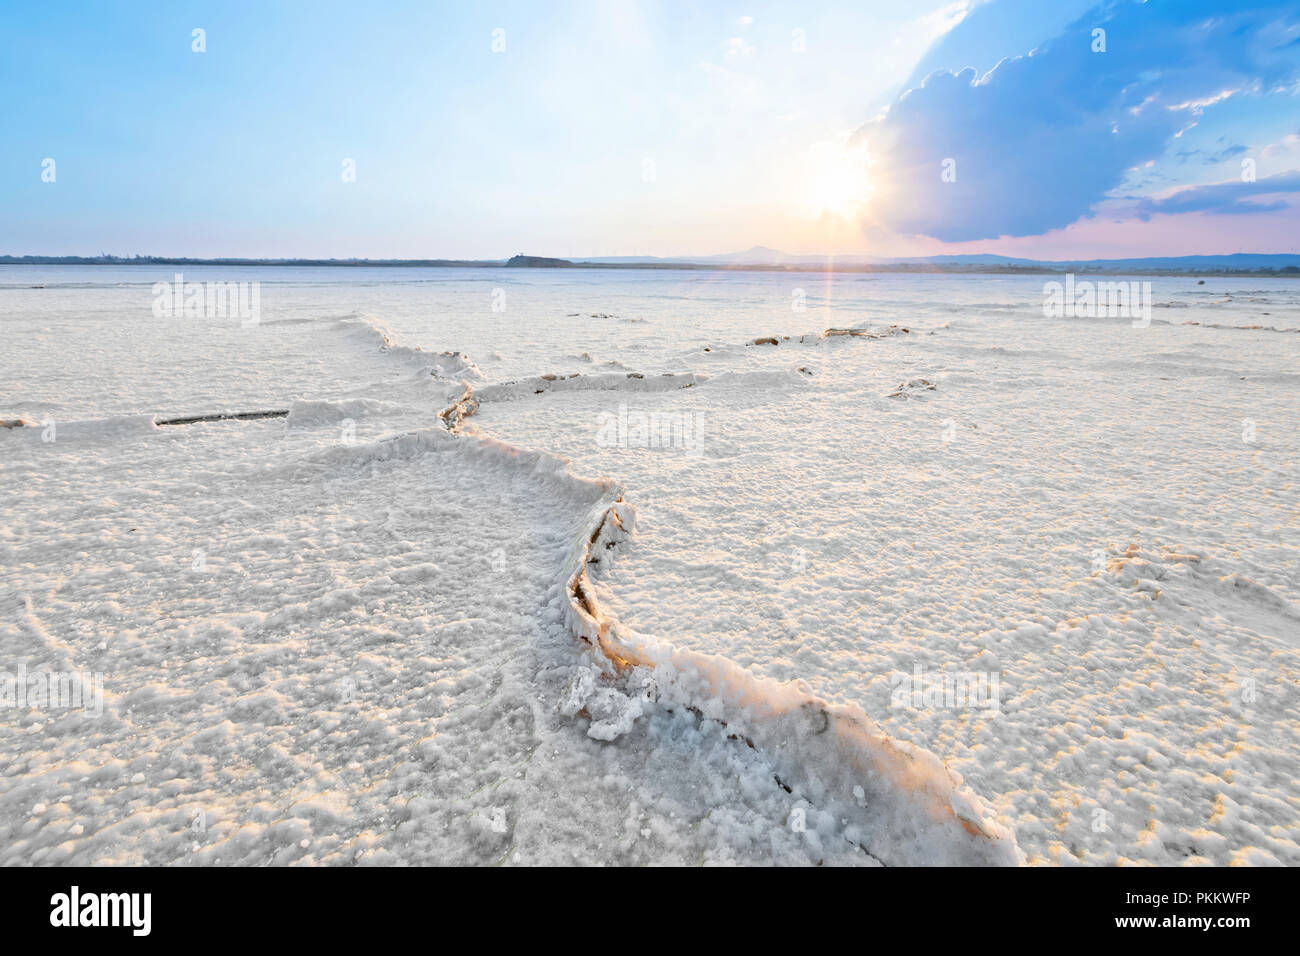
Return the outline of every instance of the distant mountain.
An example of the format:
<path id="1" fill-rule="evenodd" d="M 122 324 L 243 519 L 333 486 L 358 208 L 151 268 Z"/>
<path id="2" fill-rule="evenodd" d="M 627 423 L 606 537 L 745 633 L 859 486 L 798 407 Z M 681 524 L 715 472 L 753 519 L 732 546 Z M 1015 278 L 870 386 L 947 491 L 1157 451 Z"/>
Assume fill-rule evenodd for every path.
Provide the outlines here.
<path id="1" fill-rule="evenodd" d="M 1053 263 L 1058 266 L 1078 265 L 1099 268 L 1134 268 L 1173 269 L 1193 271 L 1216 269 L 1244 269 L 1248 270 L 1267 269 L 1278 270 L 1300 267 L 1300 254 L 1239 254 L 1168 257 L 1152 257 L 1128 259 L 1101 259 Z"/>
<path id="2" fill-rule="evenodd" d="M 821 264 L 827 260 L 827 256 L 795 256 L 762 246 L 754 246 L 747 250 L 733 253 L 702 256 L 668 257 L 641 256 L 593 257 L 574 257 L 574 261 L 585 263 L 617 265 L 639 263 L 653 263 L 660 264 L 683 263 L 698 265 L 790 265 Z"/>
<path id="3" fill-rule="evenodd" d="M 663 268 L 674 265 L 733 267 L 840 268 L 901 266 L 951 268 L 970 270 L 983 266 L 1013 269 L 1064 271 L 1121 271 L 1125 270 L 1197 272 L 1208 271 L 1266 271 L 1300 270 L 1300 254 L 1235 254 L 1168 257 L 1147 257 L 1124 259 L 1044 260 L 1011 257 L 995 254 L 949 254 L 919 257 L 876 257 L 864 256 L 792 255 L 761 246 L 756 246 L 744 251 L 719 255 L 669 258 L 657 257 L 616 257 L 575 259 L 578 264 L 617 265 L 652 264 Z"/>
<path id="4" fill-rule="evenodd" d="M 703 257 L 698 261 L 714 263 L 739 264 L 781 265 L 794 263 L 802 259 L 821 261 L 825 256 L 802 257 L 789 255 L 780 251 L 757 245 L 742 252 Z"/>

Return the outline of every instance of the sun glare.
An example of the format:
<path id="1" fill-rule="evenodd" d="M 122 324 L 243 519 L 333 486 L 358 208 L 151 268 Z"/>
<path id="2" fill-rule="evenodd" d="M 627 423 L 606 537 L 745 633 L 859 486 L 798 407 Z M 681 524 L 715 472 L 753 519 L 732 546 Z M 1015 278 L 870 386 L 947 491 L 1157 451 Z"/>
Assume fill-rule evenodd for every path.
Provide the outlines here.
<path id="1" fill-rule="evenodd" d="M 807 151 L 804 166 L 804 199 L 809 212 L 816 217 L 828 215 L 852 220 L 869 198 L 870 186 L 868 173 L 869 159 L 864 147 L 850 145 L 843 141 L 818 143 Z"/>

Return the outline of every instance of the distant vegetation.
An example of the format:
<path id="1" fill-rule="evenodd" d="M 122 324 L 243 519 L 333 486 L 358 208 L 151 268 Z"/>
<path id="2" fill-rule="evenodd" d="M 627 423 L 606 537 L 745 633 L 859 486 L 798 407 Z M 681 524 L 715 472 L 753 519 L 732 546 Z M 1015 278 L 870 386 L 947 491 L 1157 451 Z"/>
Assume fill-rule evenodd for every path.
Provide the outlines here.
<path id="1" fill-rule="evenodd" d="M 515 255 L 506 262 L 506 267 L 547 268 L 571 268 L 576 266 L 573 262 L 565 259 L 520 255 Z"/>

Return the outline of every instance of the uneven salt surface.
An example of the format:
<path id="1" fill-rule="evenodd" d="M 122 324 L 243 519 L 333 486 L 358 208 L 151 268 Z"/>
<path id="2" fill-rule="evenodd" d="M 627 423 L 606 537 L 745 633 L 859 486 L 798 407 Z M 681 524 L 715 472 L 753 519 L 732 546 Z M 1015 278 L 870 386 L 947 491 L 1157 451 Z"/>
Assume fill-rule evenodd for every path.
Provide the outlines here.
<path id="1" fill-rule="evenodd" d="M 1296 522 L 1297 338 L 1275 333 L 1093 322 L 1067 325 L 1025 315 L 1011 322 L 955 320 L 938 334 L 731 351 L 727 366 L 807 365 L 818 372 L 811 386 L 750 390 L 703 387 L 655 395 L 545 394 L 527 406 L 484 404 L 477 422 L 507 440 L 553 448 L 584 471 L 620 475 L 640 509 L 637 544 L 602 582 L 601 598 L 626 626 L 677 644 L 716 653 L 767 677 L 805 679 L 819 696 L 861 703 L 891 734 L 939 753 L 1014 824 L 1020 846 L 1037 862 L 1298 862 L 1296 645 L 1300 637 L 1300 566 Z M 1000 713 L 973 706 L 890 706 L 897 673 L 950 671 L 998 676 Z M 600 426 L 620 413 L 624 410 L 700 429 L 699 449 L 602 447 Z M 903 400 L 889 397 L 900 384 L 921 377 L 937 385 Z M 1245 419 L 1254 423 L 1254 441 L 1242 441 Z"/>
<path id="2" fill-rule="evenodd" d="M 0 274 L 1 320 L 25 348 L 4 358 L 6 416 L 58 419 L 58 442 L 3 433 L 5 515 L 0 584 L 10 615 L 0 636 L 5 661 L 105 671 L 108 718 L 0 713 L 0 831 L 7 861 L 877 862 L 849 842 L 855 831 L 772 782 L 771 767 L 709 719 L 650 705 L 612 745 L 585 736 L 586 721 L 559 713 L 592 665 L 561 622 L 557 577 L 592 493 L 428 441 L 421 454 L 394 455 L 385 435 L 427 427 L 458 389 L 419 372 L 425 360 L 359 331 L 378 319 L 401 344 L 468 351 L 492 394 L 468 426 L 519 445 L 571 455 L 576 473 L 619 478 L 641 515 L 636 534 L 595 584 L 602 604 L 632 629 L 864 707 L 892 735 L 939 753 L 1014 825 L 1034 861 L 1295 862 L 1295 338 L 1275 333 L 1166 326 L 1161 320 L 1288 326 L 1286 288 L 1225 297 L 1182 280 L 1151 328 L 1036 319 L 1039 280 L 861 277 L 824 289 L 804 277 L 557 278 L 431 270 L 431 279 L 318 281 L 296 270 L 263 271 L 263 325 L 162 322 L 148 315 L 148 285 L 127 269 L 121 286 L 92 288 L 43 276 L 40 291 Z M 1002 711 L 890 708 L 890 672 L 920 665 L 1000 674 Z M 597 430 L 623 403 L 631 411 L 689 412 L 705 424 L 700 453 L 602 447 Z M 632 369 L 708 377 L 689 389 L 534 389 L 505 384 L 545 373 L 624 374 Z M 151 430 L 135 422 L 77 422 L 133 412 L 192 413 L 253 405 L 293 408 L 290 419 Z M 913 323 L 905 337 L 746 347 L 756 337 L 877 321 Z M 790 312 L 792 283 L 809 283 L 809 311 Z M 911 863 L 939 859 L 950 848 L 912 847 Z M 890 400 L 899 385 L 919 378 L 937 384 Z M 507 287 L 507 312 L 489 312 L 496 286 Z M 1242 418 L 1256 421 L 1256 441 L 1241 442 Z M 808 815 L 805 833 L 788 825 L 796 808 Z"/>
<path id="3" fill-rule="evenodd" d="M 0 648 L 10 672 L 83 671 L 105 675 L 104 713 L 8 709 L 0 726 L 0 864 L 535 863 L 877 862 L 841 838 L 816 839 L 832 822 L 807 805 L 809 831 L 795 832 L 785 823 L 795 803 L 756 756 L 727 738 L 720 724 L 655 709 L 615 747 L 589 738 L 556 705 L 591 664 L 560 622 L 559 570 L 580 526 L 584 494 L 567 497 L 526 471 L 468 457 L 460 441 L 442 433 L 349 446 L 286 434 L 280 422 L 215 424 L 55 442 L 10 437 L 6 451 L 40 456 L 40 470 L 6 491 L 4 597 L 10 613 L 0 630 Z M 109 450 L 117 471 L 107 474 L 100 455 Z"/>

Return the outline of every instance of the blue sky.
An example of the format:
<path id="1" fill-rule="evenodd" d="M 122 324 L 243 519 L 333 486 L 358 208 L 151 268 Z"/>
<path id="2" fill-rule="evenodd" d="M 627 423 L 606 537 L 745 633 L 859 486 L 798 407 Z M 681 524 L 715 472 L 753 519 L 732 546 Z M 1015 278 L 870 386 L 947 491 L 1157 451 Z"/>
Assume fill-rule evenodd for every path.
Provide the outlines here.
<path id="1" fill-rule="evenodd" d="M 654 3 L 520 4 L 342 3 L 6 4 L 0 8 L 0 253 L 496 257 L 521 252 L 567 256 L 710 254 L 760 244 L 792 252 L 889 255 L 987 251 L 1050 257 L 1300 250 L 1300 6 L 1289 4 L 992 0 L 982 3 Z M 204 30 L 205 52 L 192 51 L 195 28 Z M 344 160 L 355 162 L 355 181 L 343 181 Z M 1105 51 L 1095 51 L 1095 29 L 1105 29 Z M 504 50 L 493 51 L 494 30 L 504 30 Z M 54 182 L 43 181 L 46 159 L 54 160 Z"/>

